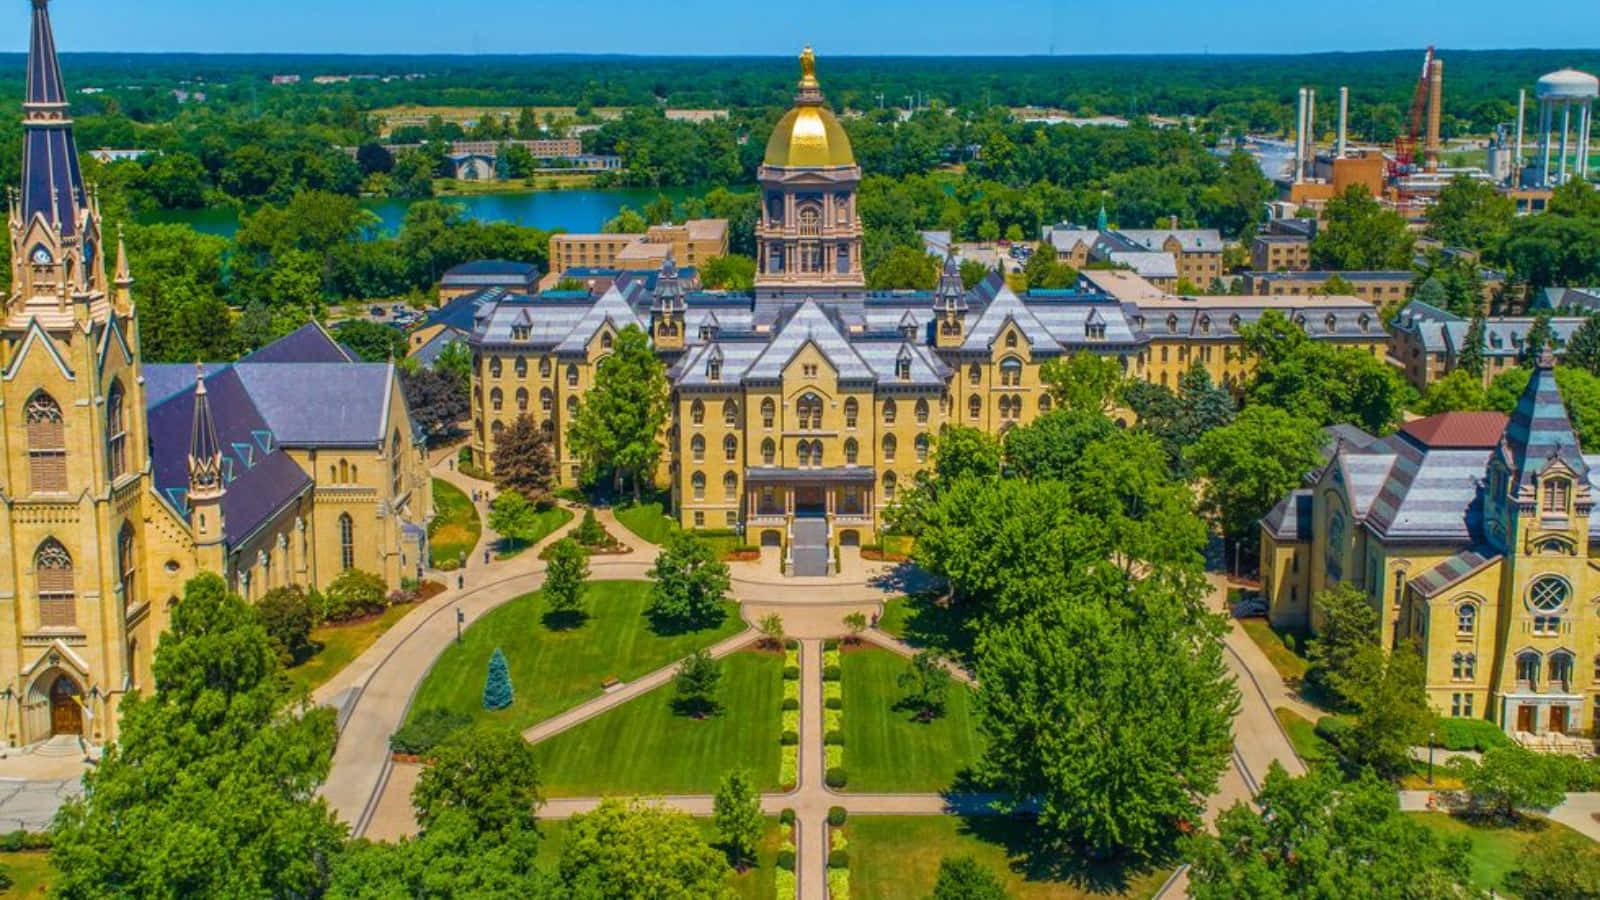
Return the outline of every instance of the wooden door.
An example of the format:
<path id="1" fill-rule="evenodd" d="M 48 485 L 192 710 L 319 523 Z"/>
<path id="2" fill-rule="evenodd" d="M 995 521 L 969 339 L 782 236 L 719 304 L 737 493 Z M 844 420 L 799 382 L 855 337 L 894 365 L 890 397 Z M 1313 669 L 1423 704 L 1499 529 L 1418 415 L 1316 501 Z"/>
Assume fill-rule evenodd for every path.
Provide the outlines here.
<path id="1" fill-rule="evenodd" d="M 1532 733 L 1536 731 L 1536 706 L 1523 704 L 1518 706 L 1517 717 L 1517 731 Z"/>
<path id="2" fill-rule="evenodd" d="M 1548 731 L 1552 733 L 1566 734 L 1568 730 L 1568 708 L 1564 706 L 1551 706 L 1549 712 L 1549 718 Z"/>
<path id="3" fill-rule="evenodd" d="M 82 710 L 77 701 L 78 689 L 75 683 L 63 674 L 52 685 L 50 691 L 51 717 L 51 734 L 82 734 Z"/>

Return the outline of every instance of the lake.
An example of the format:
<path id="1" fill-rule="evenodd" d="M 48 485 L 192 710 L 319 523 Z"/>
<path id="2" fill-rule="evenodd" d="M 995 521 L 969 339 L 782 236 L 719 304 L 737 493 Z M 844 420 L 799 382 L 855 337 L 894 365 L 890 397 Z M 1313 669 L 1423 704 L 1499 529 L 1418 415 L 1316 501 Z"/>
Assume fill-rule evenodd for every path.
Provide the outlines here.
<path id="1" fill-rule="evenodd" d="M 461 206 L 469 217 L 486 223 L 505 222 L 545 229 L 563 229 L 569 232 L 598 232 L 604 222 L 616 216 L 624 205 L 640 210 L 662 193 L 677 201 L 691 194 L 691 190 L 680 188 L 628 188 L 623 189 L 583 189 L 455 196 L 436 198 Z M 191 210 L 159 210 L 140 216 L 139 221 L 145 224 L 169 222 L 187 224 L 202 232 L 231 237 L 238 227 L 238 216 L 232 208 L 219 207 Z M 414 199 L 386 198 L 360 200 L 361 206 L 378 214 L 385 232 L 396 232 Z"/>

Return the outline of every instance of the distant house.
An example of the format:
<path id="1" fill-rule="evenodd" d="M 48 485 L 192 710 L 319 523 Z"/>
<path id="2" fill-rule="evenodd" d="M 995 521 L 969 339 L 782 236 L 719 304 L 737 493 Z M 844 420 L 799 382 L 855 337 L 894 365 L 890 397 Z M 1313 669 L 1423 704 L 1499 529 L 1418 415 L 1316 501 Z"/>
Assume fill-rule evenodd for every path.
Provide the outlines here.
<path id="1" fill-rule="evenodd" d="M 540 274 L 539 267 L 531 263 L 499 259 L 469 261 L 448 269 L 441 278 L 438 286 L 440 303 L 444 304 L 455 297 L 489 288 L 497 288 L 516 293 L 532 293 L 536 288 Z"/>

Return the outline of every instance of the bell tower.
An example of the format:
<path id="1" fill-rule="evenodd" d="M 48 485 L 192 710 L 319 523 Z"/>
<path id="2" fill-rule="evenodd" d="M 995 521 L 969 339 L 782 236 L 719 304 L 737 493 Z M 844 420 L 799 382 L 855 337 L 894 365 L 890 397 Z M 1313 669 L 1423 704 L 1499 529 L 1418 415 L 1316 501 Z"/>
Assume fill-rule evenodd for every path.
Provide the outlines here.
<path id="1" fill-rule="evenodd" d="M 662 351 L 681 351 L 685 346 L 685 306 L 684 293 L 673 256 L 669 250 L 658 273 L 653 294 L 651 309 L 651 327 L 653 343 L 656 349 Z"/>
<path id="2" fill-rule="evenodd" d="M 964 288 L 957 263 L 953 255 L 947 255 L 934 295 L 935 329 L 935 346 L 941 349 L 955 349 L 961 347 L 965 337 L 965 319 L 967 308 Z"/>

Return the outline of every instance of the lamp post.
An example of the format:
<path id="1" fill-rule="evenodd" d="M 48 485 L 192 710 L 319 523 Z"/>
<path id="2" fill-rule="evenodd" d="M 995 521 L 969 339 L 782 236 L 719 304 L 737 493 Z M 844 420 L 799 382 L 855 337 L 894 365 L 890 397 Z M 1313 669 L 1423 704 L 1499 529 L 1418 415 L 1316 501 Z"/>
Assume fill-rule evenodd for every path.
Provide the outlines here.
<path id="1" fill-rule="evenodd" d="M 459 645 L 462 640 L 462 628 L 464 621 L 464 613 L 459 606 L 456 609 L 457 636 L 456 641 Z"/>
<path id="2" fill-rule="evenodd" d="M 1434 755 L 1435 733 L 1431 729 L 1429 735 L 1428 758 L 1428 765 L 1427 782 L 1430 787 L 1434 784 L 1433 772 L 1433 761 Z"/>

